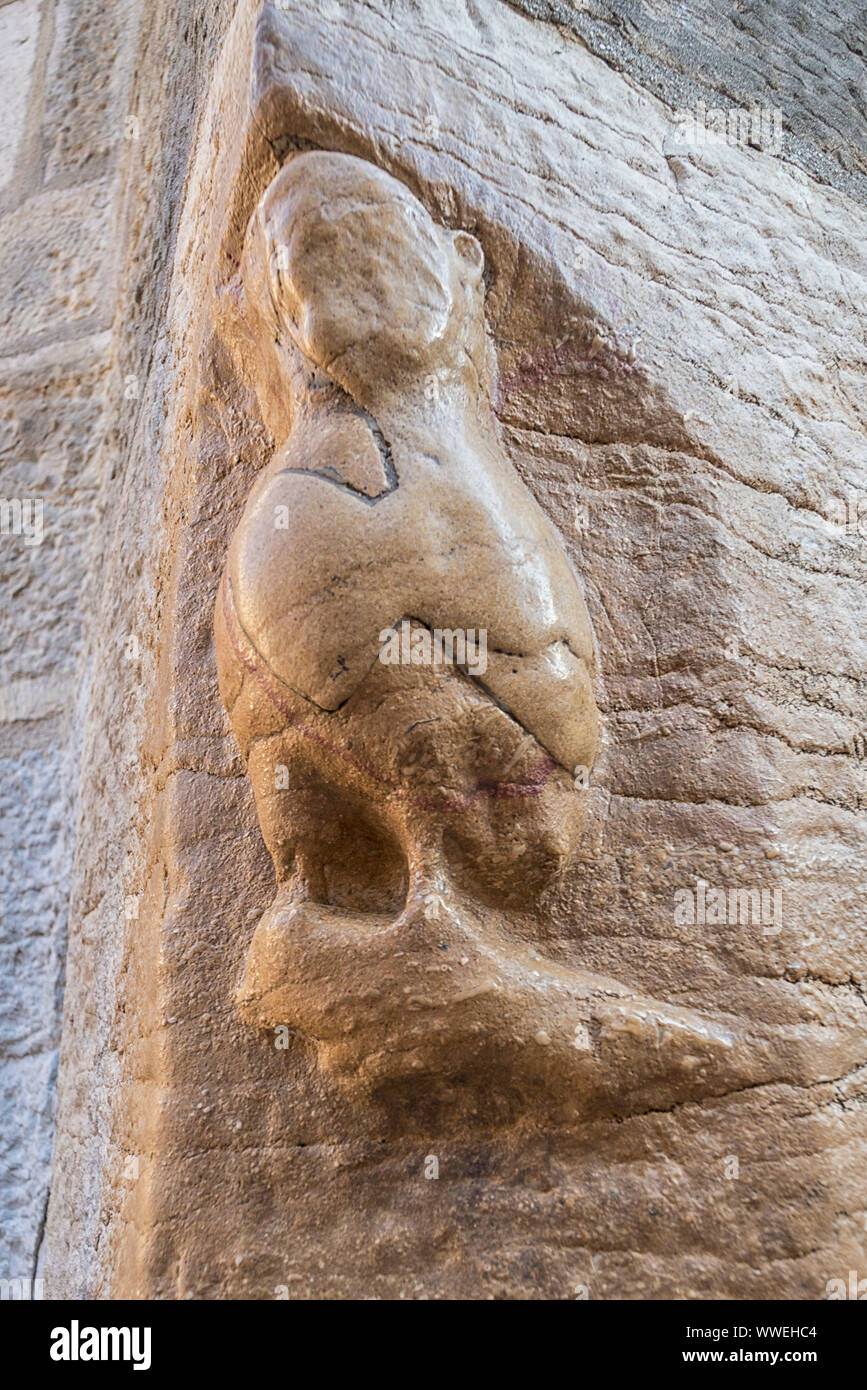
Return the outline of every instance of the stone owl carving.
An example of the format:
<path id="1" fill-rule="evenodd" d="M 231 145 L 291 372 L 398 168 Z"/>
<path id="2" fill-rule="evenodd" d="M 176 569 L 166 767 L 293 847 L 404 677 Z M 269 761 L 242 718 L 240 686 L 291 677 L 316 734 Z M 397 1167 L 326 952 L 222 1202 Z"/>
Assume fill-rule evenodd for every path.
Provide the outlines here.
<path id="1" fill-rule="evenodd" d="M 621 985 L 560 967 L 499 927 L 502 913 L 525 911 L 570 857 L 587 802 L 573 772 L 593 765 L 600 727 L 593 693 L 594 643 L 583 595 L 559 535 L 500 448 L 489 401 L 492 360 L 485 333 L 482 247 L 472 235 L 440 227 L 405 186 L 371 163 L 347 155 L 314 151 L 292 157 L 265 191 L 250 221 L 233 298 L 231 346 L 277 445 L 248 500 L 227 555 L 216 607 L 216 649 L 221 694 L 251 776 L 261 828 L 276 869 L 277 896 L 255 931 L 238 1002 L 257 1026 L 293 1028 L 316 1044 L 319 1065 L 345 1081 L 381 1091 L 417 1083 L 477 1091 L 502 1081 L 513 1097 L 547 1096 L 554 1103 L 622 1096 L 637 1054 L 642 1077 L 685 1077 L 686 1092 L 730 1051 L 726 1032 L 636 996 Z M 694 1060 L 680 1067 L 684 1045 Z"/>

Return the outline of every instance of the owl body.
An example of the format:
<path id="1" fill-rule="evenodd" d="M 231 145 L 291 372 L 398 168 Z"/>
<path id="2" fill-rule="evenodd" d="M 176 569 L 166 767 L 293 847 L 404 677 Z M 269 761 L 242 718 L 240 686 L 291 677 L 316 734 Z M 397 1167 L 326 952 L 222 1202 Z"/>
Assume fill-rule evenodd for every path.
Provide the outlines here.
<path id="1" fill-rule="evenodd" d="M 230 548 L 226 570 L 239 625 L 269 671 L 298 696 L 325 712 L 339 711 L 378 665 L 385 633 L 405 619 L 434 631 L 484 633 L 487 657 L 484 671 L 463 672 L 558 763 L 567 768 L 592 764 L 597 725 L 592 690 L 593 645 L 583 598 L 558 533 L 508 462 L 484 441 L 471 438 L 388 438 L 359 411 L 327 409 L 305 414 L 254 487 Z"/>

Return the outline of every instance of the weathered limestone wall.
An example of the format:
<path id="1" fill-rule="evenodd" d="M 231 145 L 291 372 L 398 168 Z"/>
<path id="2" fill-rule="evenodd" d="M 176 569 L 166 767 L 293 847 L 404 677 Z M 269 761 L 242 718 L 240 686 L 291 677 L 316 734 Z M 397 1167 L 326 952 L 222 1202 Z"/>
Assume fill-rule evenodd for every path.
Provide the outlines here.
<path id="1" fill-rule="evenodd" d="M 515 9 L 575 34 L 610 65 L 674 109 L 695 109 L 702 100 L 707 108 L 777 108 L 783 113 L 786 133 L 783 157 L 823 183 L 828 183 L 863 204 L 867 171 L 863 106 L 865 48 L 862 13 L 855 7 L 835 3 L 814 9 L 796 0 L 775 0 L 770 4 L 739 0 L 726 9 L 710 0 L 690 0 L 689 5 L 670 0 L 622 0 L 616 4 L 577 0 L 509 0 Z"/>
<path id="2" fill-rule="evenodd" d="M 75 841 L 81 731 L 88 698 L 87 630 L 96 610 L 105 540 L 104 517 L 111 494 L 107 420 L 119 407 L 106 393 L 115 313 L 115 286 L 124 251 L 117 229 L 120 172 L 130 142 L 125 116 L 139 6 L 124 0 L 11 0 L 0 7 L 0 79 L 4 108 L 0 175 L 0 498 L 34 507 L 29 535 L 13 514 L 0 541 L 0 906 L 2 1117 L 0 1151 L 0 1277 L 29 1279 L 34 1274 L 48 1194 L 71 861 Z"/>
<path id="3" fill-rule="evenodd" d="M 46 1293 L 89 1288 L 101 1217 L 101 1190 L 118 1074 L 114 1021 L 121 924 L 134 909 L 125 875 L 141 759 L 140 711 L 153 702 L 153 690 L 141 683 L 153 609 L 146 565 L 159 534 L 161 504 L 156 467 L 163 425 L 160 402 L 166 379 L 163 342 L 166 289 L 194 119 L 197 89 L 205 83 L 220 30 L 220 6 L 123 4 L 70 6 L 68 48 L 62 68 L 69 95 L 66 105 L 52 108 L 59 183 L 73 183 L 77 167 L 94 178 L 81 188 L 79 216 L 54 237 L 74 260 L 69 278 L 55 277 L 58 346 L 20 364 L 61 446 L 66 440 L 71 462 L 58 484 L 66 512 L 52 525 L 52 498 L 46 498 L 46 540 L 34 556 L 56 555 L 58 603 L 45 604 L 46 586 L 17 598 L 12 612 L 19 631 L 45 628 L 43 666 L 28 662 L 24 670 L 52 672 L 51 709 L 61 710 L 52 740 L 44 724 L 15 726 L 36 732 L 51 800 L 13 799 L 27 825 L 10 825 L 16 852 L 33 872 L 57 919 L 18 912 L 12 947 L 18 958 L 10 1006 L 33 993 L 31 1032 L 43 1042 L 42 1072 L 54 1076 L 67 919 L 72 946 L 66 1001 L 65 1123 L 56 1161 L 60 1190 L 67 1167 L 74 1169 L 78 1214 L 64 1261 L 39 1259 Z M 9 1208 L 30 1213 L 9 1258 L 10 1274 L 32 1274 L 44 1219 L 52 1139 L 53 1084 L 19 1083 L 12 1105 L 23 1135 L 9 1170 Z M 23 257 L 21 243 L 12 241 L 21 283 L 22 319 L 26 321 L 25 269 L 31 265 L 32 294 L 49 282 L 56 254 L 37 241 Z M 45 938 L 46 967 L 37 974 L 32 953 L 21 949 L 31 931 Z M 41 867 L 31 852 L 44 838 L 57 860 Z M 85 339 L 76 340 L 78 303 L 87 311 Z M 139 471 L 129 465 L 136 438 L 145 464 Z M 58 840 L 41 827 L 47 816 L 59 824 Z M 48 396 L 53 374 L 59 381 L 55 402 Z M 17 907 L 19 884 L 13 877 L 9 892 Z M 63 1268 L 64 1284 L 53 1281 L 52 1268 Z M 68 675 L 61 657 L 69 647 Z M 14 1037 L 28 1037 L 20 1023 Z"/>
<path id="4" fill-rule="evenodd" d="M 90 615 L 90 658 L 82 681 L 80 618 L 55 605 L 80 718 L 50 703 L 55 686 L 30 685 L 8 745 L 32 788 L 32 766 L 44 768 L 36 818 L 45 861 L 26 860 L 39 910 L 21 913 L 20 878 L 10 884 L 13 959 L 38 923 L 46 966 L 27 973 L 31 1012 L 8 1032 L 36 1043 L 9 1076 L 30 1094 L 14 1179 L 30 1204 L 12 1255 L 32 1261 L 46 1176 L 48 1074 L 56 1041 L 45 1003 L 58 978 L 67 898 L 63 868 L 74 848 L 58 1140 L 42 1266 L 47 1295 L 117 1296 L 825 1297 L 829 1279 L 864 1272 L 864 740 L 863 536 L 840 518 L 839 501 L 863 496 L 863 116 L 858 116 L 854 16 L 842 5 L 815 16 L 781 3 L 756 36 L 766 5 L 717 22 L 712 6 L 439 4 L 283 3 L 260 41 L 253 93 L 248 80 L 258 5 L 149 5 L 134 63 L 111 70 L 136 74 L 123 108 L 138 119 L 118 176 L 61 146 L 69 165 L 122 190 L 102 236 L 74 238 L 86 335 L 113 330 L 93 351 L 101 389 L 52 342 L 50 307 L 32 311 L 46 336 L 13 340 L 14 410 L 49 383 L 74 459 L 111 459 L 79 496 L 56 563 L 66 576 L 100 482 L 103 517 L 79 563 L 100 585 L 62 587 Z M 226 282 L 251 208 L 289 149 L 337 148 L 377 162 L 410 186 L 438 222 L 474 232 L 485 250 L 489 324 L 499 359 L 498 421 L 509 456 L 559 530 L 582 577 L 601 656 L 600 704 L 609 735 L 577 864 L 532 928 L 548 956 L 726 1021 L 746 1039 L 750 1075 L 703 1098 L 641 1104 L 553 1126 L 486 1114 L 453 1133 L 447 1116 L 349 1104 L 298 1041 L 285 1053 L 241 1023 L 233 1004 L 253 928 L 274 894 L 247 778 L 217 692 L 211 614 L 226 543 L 270 443 L 254 406 L 215 351 L 215 289 Z M 673 112 L 697 104 L 781 107 L 783 150 L 684 141 Z M 782 892 L 781 920 L 691 922 L 680 897 L 700 884 Z M 13 681 L 56 672 L 55 648 L 38 649 L 40 600 L 16 597 Z M 55 259 L 38 244 L 34 259 L 49 303 Z M 86 264 L 111 291 L 87 296 Z M 97 243 L 122 258 L 109 277 Z M 32 563 L 4 537 L 2 557 Z M 68 837 L 50 831 L 51 806 Z"/>

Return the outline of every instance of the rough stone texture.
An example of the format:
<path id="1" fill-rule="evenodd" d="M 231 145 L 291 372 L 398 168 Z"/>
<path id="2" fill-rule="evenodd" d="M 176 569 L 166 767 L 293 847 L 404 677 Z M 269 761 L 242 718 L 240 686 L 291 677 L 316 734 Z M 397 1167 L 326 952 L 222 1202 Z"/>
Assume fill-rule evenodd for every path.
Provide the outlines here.
<path id="1" fill-rule="evenodd" d="M 836 187 L 863 203 L 867 194 L 867 158 L 864 109 L 867 98 L 866 46 L 863 5 L 835 4 L 815 8 L 798 0 L 735 0 L 725 9 L 713 0 L 618 0 L 507 0 L 517 10 L 560 27 L 567 34 L 579 36 L 591 50 L 673 108 L 694 109 L 702 99 L 708 107 L 776 107 L 782 110 L 786 133 L 784 157 L 822 183 Z"/>
<path id="2" fill-rule="evenodd" d="M 658 10 L 589 4 L 552 22 L 503 3 L 288 3 L 261 37 L 249 95 L 256 5 L 153 5 L 137 57 L 134 101 L 142 125 L 114 232 L 123 251 L 104 447 L 117 464 L 97 548 L 106 557 L 94 616 L 71 901 L 58 1143 L 42 1266 L 48 1293 L 185 1297 L 825 1297 L 829 1280 L 865 1270 L 864 729 L 863 536 L 839 522 L 839 499 L 864 498 L 862 118 L 845 64 L 857 33 L 855 8 L 834 3 L 820 18 L 784 3 L 723 17 L 699 3 Z M 550 957 L 771 1040 L 771 1073 L 686 1102 L 636 1101 L 543 1127 L 519 1109 L 468 1115 L 457 1133 L 439 1105 L 363 1104 L 321 1075 L 303 1038 L 283 1050 L 246 1029 L 233 1004 L 253 931 L 275 892 L 248 781 L 217 691 L 211 615 L 228 539 L 274 442 L 251 394 L 220 359 L 217 288 L 232 279 L 249 213 L 288 152 L 313 146 L 359 155 L 401 179 L 441 225 L 471 231 L 486 254 L 488 322 L 499 359 L 498 424 L 508 456 L 555 525 L 581 573 L 602 662 L 597 698 L 608 733 L 576 862 L 551 903 L 529 923 Z M 719 103 L 780 105 L 793 150 L 681 145 L 673 116 L 698 90 Z M 782 892 L 782 920 L 690 922 L 678 897 L 701 882 Z M 749 14 L 748 35 L 723 62 L 705 34 L 725 36 Z M 51 273 L 34 304 L 53 333 Z M 841 73 L 838 84 L 799 77 L 806 65 Z M 138 659 L 117 659 L 128 634 L 139 637 Z M 135 410 L 122 407 L 128 377 L 136 379 Z M 86 286 L 88 249 L 74 263 Z"/>
<path id="3" fill-rule="evenodd" d="M 42 543 L 32 544 L 14 528 L 0 536 L 0 905 L 2 1120 L 0 1175 L 0 1277 L 26 1280 L 34 1277 L 47 1204 L 72 849 L 75 842 L 81 729 L 88 696 L 87 624 L 96 607 L 102 549 L 99 494 L 107 472 L 105 390 L 112 353 L 113 289 L 120 249 L 112 223 L 126 118 L 123 48 L 94 50 L 89 73 L 81 65 L 80 40 L 101 6 L 62 0 L 16 0 L 0 8 L 0 57 L 4 110 L 4 134 L 0 164 L 0 289 L 4 310 L 0 339 L 0 499 L 42 505 Z M 57 161 L 49 148 L 75 120 L 59 99 L 58 83 L 81 84 L 81 96 L 93 102 L 97 85 L 116 83 L 100 162 L 76 164 L 68 147 Z M 134 37 L 135 5 L 116 3 L 111 7 L 129 48 Z M 76 123 L 80 150 L 91 149 L 91 134 Z"/>
<path id="4" fill-rule="evenodd" d="M 5 138 L 0 155 L 0 186 L 8 183 L 14 171 L 27 112 L 29 90 L 35 62 L 40 9 L 39 0 L 15 0 L 0 11 L 0 79 L 8 112 Z"/>

